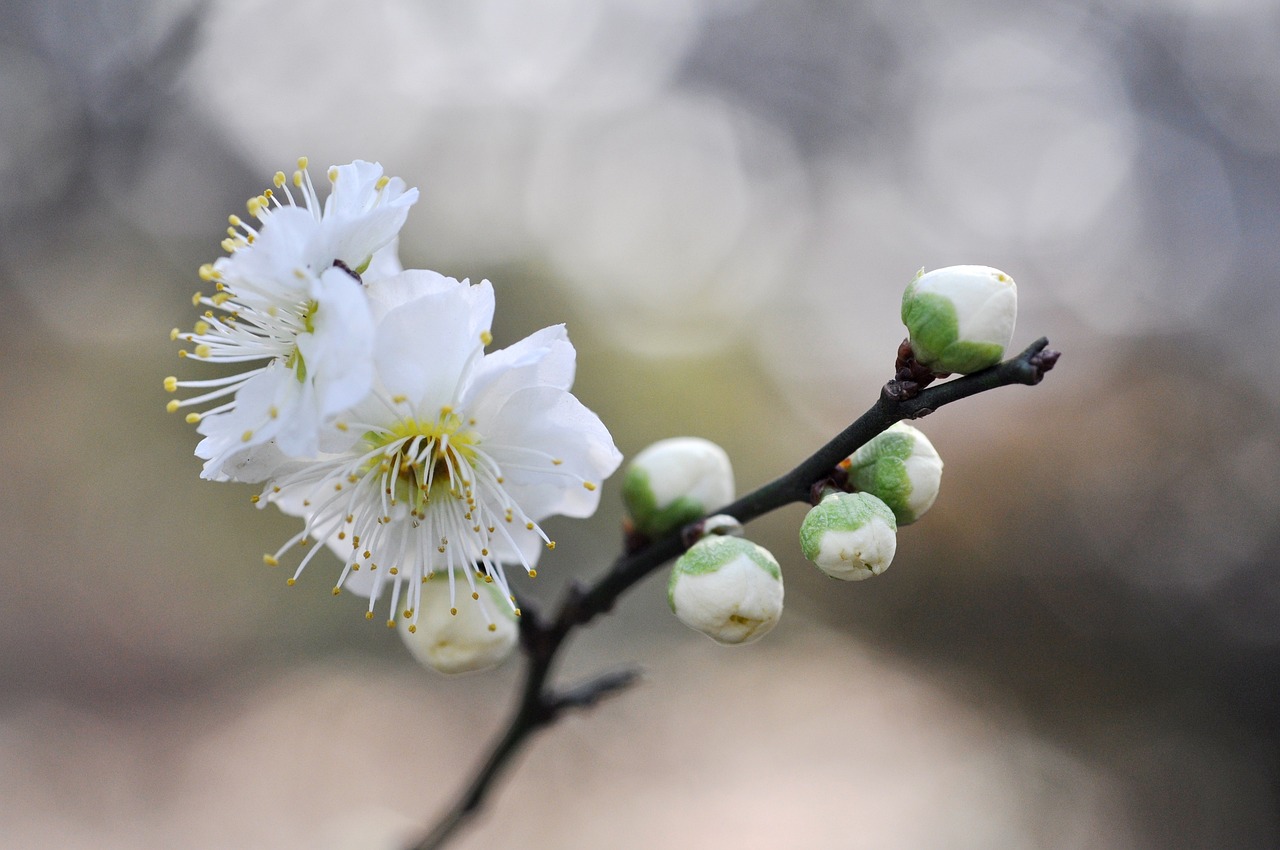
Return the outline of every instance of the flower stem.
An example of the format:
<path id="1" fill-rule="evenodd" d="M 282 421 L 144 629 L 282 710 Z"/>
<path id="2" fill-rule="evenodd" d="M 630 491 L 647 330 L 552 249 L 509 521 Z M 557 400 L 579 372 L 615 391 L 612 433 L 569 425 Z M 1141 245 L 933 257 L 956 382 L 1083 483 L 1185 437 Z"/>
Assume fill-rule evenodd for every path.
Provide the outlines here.
<path id="1" fill-rule="evenodd" d="M 545 621 L 527 605 L 521 618 L 522 646 L 526 659 L 526 674 L 518 707 L 464 792 L 413 850 L 434 850 L 443 846 L 482 806 L 494 781 L 527 738 L 556 720 L 568 708 L 591 708 L 595 703 L 630 686 L 639 676 L 633 669 L 607 673 L 575 687 L 561 691 L 547 682 L 561 645 L 574 629 L 611 610 L 620 595 L 685 549 L 680 529 L 631 553 L 620 555 L 605 574 L 591 585 L 572 584 L 553 621 Z M 1048 340 L 1042 337 L 1017 356 L 979 372 L 922 389 L 906 381 L 894 380 L 886 384 L 875 404 L 842 432 L 786 474 L 710 514 L 727 514 L 745 523 L 793 502 L 809 503 L 813 484 L 831 475 L 837 464 L 897 421 L 920 418 L 949 403 L 1000 387 L 1016 384 L 1035 385 L 1053 368 L 1060 354 L 1047 348 Z"/>

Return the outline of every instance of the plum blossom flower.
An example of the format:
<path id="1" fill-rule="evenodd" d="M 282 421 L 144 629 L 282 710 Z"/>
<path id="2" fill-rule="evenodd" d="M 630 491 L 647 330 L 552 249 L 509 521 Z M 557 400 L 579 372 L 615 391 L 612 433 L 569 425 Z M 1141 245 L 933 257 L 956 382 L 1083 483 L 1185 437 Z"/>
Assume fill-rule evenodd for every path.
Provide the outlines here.
<path id="1" fill-rule="evenodd" d="M 333 433 L 346 435 L 346 444 L 313 460 L 287 465 L 269 482 L 258 500 L 305 519 L 303 529 L 264 561 L 272 565 L 297 545 L 308 547 L 290 582 L 296 580 L 325 542 L 343 561 L 334 594 L 345 587 L 369 598 L 369 619 L 383 591 L 391 591 L 391 626 L 400 614 L 415 627 L 421 607 L 423 583 L 435 576 L 448 582 L 449 608 L 456 613 L 458 586 L 464 580 L 473 599 L 479 599 L 478 582 L 493 583 L 517 611 L 502 566 L 518 564 L 532 576 L 542 549 L 555 547 L 538 523 L 551 515 L 583 517 L 593 514 L 599 502 L 598 484 L 618 467 L 622 459 L 603 423 L 570 393 L 577 357 L 562 325 L 546 328 L 507 348 L 486 354 L 494 305 L 490 283 L 472 285 L 426 271 L 411 270 L 370 287 L 370 300 L 377 322 L 374 346 L 377 381 L 371 395 L 336 420 Z"/>
<path id="2" fill-rule="evenodd" d="M 223 247 L 229 254 L 201 268 L 200 277 L 215 287 L 213 294 L 195 293 L 193 304 L 207 308 L 190 333 L 174 330 L 170 335 L 193 346 L 181 356 L 215 364 L 253 364 L 222 377 L 200 380 L 165 379 L 166 390 L 198 390 L 197 395 L 169 401 L 169 411 L 215 403 L 213 407 L 186 416 L 204 437 L 195 453 L 206 460 L 201 477 L 218 480 L 262 481 L 286 456 L 309 457 L 318 453 L 321 426 L 368 394 L 373 382 L 373 320 L 364 286 L 372 277 L 400 271 L 395 254 L 397 236 L 418 193 L 398 178 L 386 177 L 379 164 L 359 161 L 327 170 L 331 190 L 322 203 L 302 158 L 290 181 L 281 171 L 274 176 L 274 187 L 246 203 L 256 226 L 232 214 Z"/>

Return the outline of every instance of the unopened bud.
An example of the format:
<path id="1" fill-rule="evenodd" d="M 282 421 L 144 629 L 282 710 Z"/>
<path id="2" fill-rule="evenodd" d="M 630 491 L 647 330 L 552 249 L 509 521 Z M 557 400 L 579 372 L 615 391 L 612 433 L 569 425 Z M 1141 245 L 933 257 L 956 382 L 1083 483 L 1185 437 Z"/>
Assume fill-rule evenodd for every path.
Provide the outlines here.
<path id="1" fill-rule="evenodd" d="M 943 463 L 935 448 L 923 433 L 909 424 L 899 421 L 860 448 L 845 462 L 850 482 L 856 490 L 876 496 L 891 509 L 899 526 L 909 524 L 920 518 L 933 504 L 938 494 Z"/>
<path id="2" fill-rule="evenodd" d="M 477 582 L 478 599 L 473 599 L 464 578 L 455 575 L 456 601 L 451 603 L 448 577 L 437 576 L 421 585 L 421 596 L 416 616 L 398 617 L 398 632 L 409 650 L 420 663 L 442 673 L 451 674 L 484 670 L 498 665 L 510 655 L 518 642 L 518 628 L 513 610 L 495 584 Z M 456 614 L 450 612 L 456 607 Z"/>
<path id="3" fill-rule="evenodd" d="M 693 437 L 679 437 L 658 441 L 639 452 L 628 465 L 623 484 L 623 496 L 630 519 L 636 531 L 653 538 L 660 537 L 729 503 L 734 495 L 733 471 L 728 456 L 718 445 L 704 439 Z"/>
<path id="4" fill-rule="evenodd" d="M 893 512 L 883 501 L 868 493 L 852 493 L 837 492 L 828 495 L 806 515 L 800 530 L 800 541 L 804 555 L 830 577 L 845 580 L 862 580 L 881 573 L 889 566 L 896 551 L 896 523 Z"/>
<path id="5" fill-rule="evenodd" d="M 668 598 L 671 608 L 682 622 L 723 644 L 740 644 L 758 639 L 772 629 L 781 616 L 784 596 L 781 572 L 778 563 L 766 549 L 739 537 L 710 535 L 697 542 L 676 561 L 669 579 Z"/>
<path id="6" fill-rule="evenodd" d="M 1015 323 L 1017 304 L 1016 286 L 1011 276 L 991 267 L 970 265 L 948 267 L 924 273 L 922 269 L 904 291 L 901 310 L 902 320 L 908 329 L 915 360 L 938 373 L 970 373 L 999 363 L 1011 341 Z"/>

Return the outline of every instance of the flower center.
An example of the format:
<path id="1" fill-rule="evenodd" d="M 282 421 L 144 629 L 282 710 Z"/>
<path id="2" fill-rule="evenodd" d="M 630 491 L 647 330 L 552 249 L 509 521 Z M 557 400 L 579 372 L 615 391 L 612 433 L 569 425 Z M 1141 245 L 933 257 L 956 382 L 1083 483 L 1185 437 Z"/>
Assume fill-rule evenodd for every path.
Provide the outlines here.
<path id="1" fill-rule="evenodd" d="M 417 516 L 433 498 L 450 497 L 473 502 L 473 485 L 481 438 L 459 414 L 446 406 L 434 421 L 406 417 L 383 432 L 368 432 L 364 439 L 370 452 L 383 448 L 381 455 L 375 455 L 358 473 L 362 478 L 374 471 L 382 478 L 384 492 L 391 497 L 392 503 L 405 502 Z"/>

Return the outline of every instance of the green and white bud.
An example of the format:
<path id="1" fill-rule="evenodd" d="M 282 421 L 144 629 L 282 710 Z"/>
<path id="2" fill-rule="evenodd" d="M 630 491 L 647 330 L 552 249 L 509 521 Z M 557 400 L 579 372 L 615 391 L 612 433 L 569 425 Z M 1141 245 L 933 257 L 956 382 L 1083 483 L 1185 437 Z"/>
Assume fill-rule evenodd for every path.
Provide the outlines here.
<path id="1" fill-rule="evenodd" d="M 636 531 L 652 538 L 663 536 L 730 502 L 734 494 L 734 479 L 729 457 L 721 447 L 707 440 L 694 437 L 679 437 L 658 441 L 638 453 L 628 465 L 623 481 L 623 497 L 631 523 Z"/>
<path id="2" fill-rule="evenodd" d="M 937 373 L 972 373 L 1000 362 L 1012 339 L 1017 309 L 1016 284 L 1008 274 L 987 266 L 961 265 L 943 268 L 926 273 L 922 269 L 907 287 L 903 295 L 901 317 L 908 329 L 915 360 Z"/>
<path id="3" fill-rule="evenodd" d="M 893 512 L 883 501 L 869 493 L 853 493 L 837 492 L 828 495 L 806 515 L 800 530 L 800 541 L 804 555 L 830 577 L 848 581 L 865 579 L 883 572 L 889 566 L 896 551 L 896 522 Z"/>
<path id="4" fill-rule="evenodd" d="M 772 629 L 781 617 L 784 595 L 781 571 L 777 561 L 766 549 L 740 537 L 711 535 L 701 539 L 676 561 L 669 578 L 668 599 L 672 610 L 681 621 L 722 644 L 739 644 L 754 641 Z"/>
<path id="5" fill-rule="evenodd" d="M 420 663 L 441 673 L 452 674 L 478 671 L 495 667 L 510 655 L 518 643 L 517 614 L 495 583 L 478 582 L 475 591 L 478 598 L 473 598 L 469 587 L 462 578 L 455 578 L 455 597 L 452 602 L 448 578 L 438 575 L 421 585 L 421 597 L 417 611 L 398 619 L 398 631 L 406 646 Z"/>
<path id="6" fill-rule="evenodd" d="M 876 496 L 891 509 L 899 526 L 910 524 L 920 518 L 933 504 L 939 491 L 943 463 L 935 448 L 922 432 L 905 422 L 897 422 L 857 450 L 842 466 L 846 468 L 850 483 L 856 490 Z"/>

